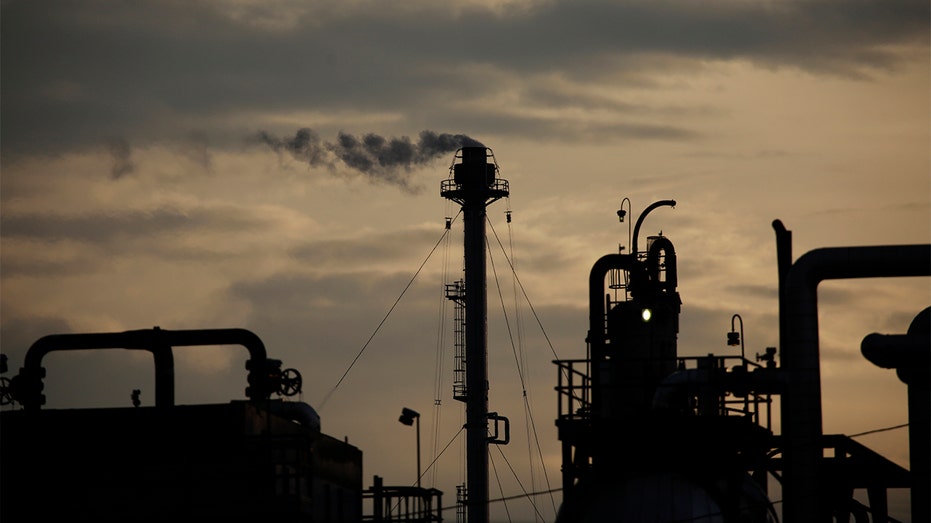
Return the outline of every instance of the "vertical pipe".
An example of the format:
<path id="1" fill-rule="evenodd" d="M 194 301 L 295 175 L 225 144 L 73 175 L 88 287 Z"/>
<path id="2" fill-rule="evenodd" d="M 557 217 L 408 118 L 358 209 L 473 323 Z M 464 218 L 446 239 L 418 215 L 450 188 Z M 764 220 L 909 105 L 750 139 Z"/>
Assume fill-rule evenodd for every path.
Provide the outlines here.
<path id="1" fill-rule="evenodd" d="M 911 477 L 911 521 L 931 521 L 931 496 L 926 495 L 931 491 L 931 360 L 931 306 L 919 313 L 908 327 L 907 336 L 917 340 L 921 349 L 913 349 L 910 354 L 918 360 L 918 365 L 909 365 L 913 369 L 897 370 L 900 379 L 908 384 L 910 473 Z"/>
<path id="2" fill-rule="evenodd" d="M 384 502 L 383 497 L 383 480 L 381 477 L 376 475 L 373 482 L 374 484 L 372 489 L 373 491 L 373 521 L 380 523 L 383 521 L 383 513 L 384 511 L 383 506 Z"/>
<path id="3" fill-rule="evenodd" d="M 899 276 L 931 276 L 931 245 L 900 245 L 892 246 L 824 248 L 811 251 L 799 258 L 787 273 L 785 290 L 786 308 L 785 336 L 781 358 L 783 367 L 788 376 L 782 398 L 782 420 L 784 467 L 783 483 L 784 503 L 784 519 L 793 523 L 824 522 L 831 518 L 821 500 L 822 422 L 817 294 L 817 286 L 822 280 Z"/>
<path id="4" fill-rule="evenodd" d="M 927 495 L 931 490 L 931 418 L 931 306 L 916 315 L 905 335 L 883 335 L 874 333 L 865 337 L 861 343 L 861 352 L 867 360 L 882 368 L 895 368 L 900 380 L 907 384 L 909 455 L 909 472 L 911 484 L 911 521 L 931 521 L 931 498 Z"/>
<path id="5" fill-rule="evenodd" d="M 158 407 L 174 407 L 175 395 L 173 353 L 171 345 L 159 345 L 149 349 L 153 356 L 155 365 L 155 405 Z"/>
<path id="6" fill-rule="evenodd" d="M 788 230 L 780 220 L 777 219 L 771 222 L 776 234 L 776 243 L 778 286 L 779 306 L 779 334 L 780 346 L 782 346 L 787 338 L 785 330 L 785 324 L 787 315 L 786 308 L 788 303 L 785 297 L 785 281 L 792 264 L 792 232 Z"/>
<path id="7" fill-rule="evenodd" d="M 416 438 L 417 464 L 417 488 L 420 489 L 422 485 L 421 484 L 421 456 L 420 433 L 420 417 L 419 414 L 416 418 L 416 429 L 417 433 Z"/>

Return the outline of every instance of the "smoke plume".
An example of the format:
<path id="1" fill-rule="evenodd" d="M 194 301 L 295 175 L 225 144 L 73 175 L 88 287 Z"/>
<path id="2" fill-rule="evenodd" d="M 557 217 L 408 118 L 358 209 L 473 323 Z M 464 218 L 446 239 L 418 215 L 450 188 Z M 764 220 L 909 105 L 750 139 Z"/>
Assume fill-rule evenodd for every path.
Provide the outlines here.
<path id="1" fill-rule="evenodd" d="M 119 179 L 131 173 L 135 170 L 135 165 L 131 158 L 131 147 L 127 140 L 122 138 L 110 140 L 109 148 L 113 163 L 111 169 L 111 176 L 114 180 Z"/>
<path id="2" fill-rule="evenodd" d="M 480 142 L 462 134 L 437 133 L 427 130 L 421 132 L 416 143 L 406 136 L 388 138 L 372 133 L 360 137 L 340 131 L 335 142 L 323 141 L 315 131 L 308 128 L 301 128 L 291 138 L 280 138 L 265 131 L 258 132 L 257 140 L 280 154 L 287 153 L 297 160 L 316 167 L 326 167 L 335 172 L 339 166 L 344 166 L 364 176 L 371 181 L 393 184 L 408 190 L 412 190 L 409 176 L 413 168 L 422 165 L 465 146 L 483 146 Z"/>

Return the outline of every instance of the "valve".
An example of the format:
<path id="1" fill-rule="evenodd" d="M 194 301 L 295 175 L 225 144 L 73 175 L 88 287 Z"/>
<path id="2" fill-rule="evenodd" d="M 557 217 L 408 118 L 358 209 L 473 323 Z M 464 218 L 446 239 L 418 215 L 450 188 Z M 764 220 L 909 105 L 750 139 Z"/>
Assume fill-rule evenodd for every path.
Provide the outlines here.
<path id="1" fill-rule="evenodd" d="M 765 347 L 765 354 L 756 353 L 756 360 L 759 362 L 765 362 L 765 368 L 775 368 L 776 366 L 775 356 L 777 352 L 777 347 Z"/>
<path id="2" fill-rule="evenodd" d="M 281 360 L 267 359 L 255 361 L 250 359 L 246 363 L 246 368 L 249 372 L 247 379 L 249 384 L 245 391 L 246 396 L 251 400 L 255 400 L 268 399 L 271 394 L 280 391 L 281 375 Z"/>
<path id="3" fill-rule="evenodd" d="M 0 406 L 4 406 L 12 404 L 14 401 L 12 394 L 10 385 L 11 383 L 10 379 L 3 376 L 0 380 Z"/>
<path id="4" fill-rule="evenodd" d="M 290 397 L 298 394 L 302 392 L 302 375 L 295 369 L 289 368 L 282 371 L 280 375 L 280 384 L 278 393 L 281 395 Z"/>
<path id="5" fill-rule="evenodd" d="M 46 398 L 42 393 L 44 389 L 45 367 L 31 368 L 21 368 L 19 373 L 10 380 L 8 388 L 10 395 L 13 400 L 18 402 L 28 409 L 37 409 L 45 404 Z"/>

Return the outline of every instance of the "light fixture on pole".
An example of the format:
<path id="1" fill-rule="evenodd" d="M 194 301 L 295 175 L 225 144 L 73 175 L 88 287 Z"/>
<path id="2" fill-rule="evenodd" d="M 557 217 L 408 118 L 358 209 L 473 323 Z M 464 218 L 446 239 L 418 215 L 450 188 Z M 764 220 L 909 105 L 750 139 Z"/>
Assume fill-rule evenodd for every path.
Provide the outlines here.
<path id="1" fill-rule="evenodd" d="M 420 446 L 420 414 L 414 410 L 404 407 L 398 420 L 403 424 L 409 426 L 413 425 L 416 419 L 416 432 L 417 470 L 417 487 L 421 489 L 421 469 Z"/>
<path id="2" fill-rule="evenodd" d="M 631 203 L 630 198 L 624 197 L 621 202 L 620 207 L 617 213 L 620 223 L 624 223 L 626 215 L 628 214 L 631 208 Z M 631 223 L 632 222 L 628 221 L 628 237 L 627 248 L 630 249 L 629 245 L 631 241 Z M 627 209 L 629 210 L 624 210 L 624 205 L 625 201 L 627 204 Z"/>
<path id="3" fill-rule="evenodd" d="M 728 346 L 735 346 L 740 345 L 741 349 L 741 356 L 742 360 L 745 360 L 745 352 L 743 336 L 743 324 L 742 317 L 738 314 L 733 314 L 731 321 L 731 332 L 727 332 L 727 342 Z M 738 332 L 735 328 L 735 320 L 738 320 L 740 328 Z"/>

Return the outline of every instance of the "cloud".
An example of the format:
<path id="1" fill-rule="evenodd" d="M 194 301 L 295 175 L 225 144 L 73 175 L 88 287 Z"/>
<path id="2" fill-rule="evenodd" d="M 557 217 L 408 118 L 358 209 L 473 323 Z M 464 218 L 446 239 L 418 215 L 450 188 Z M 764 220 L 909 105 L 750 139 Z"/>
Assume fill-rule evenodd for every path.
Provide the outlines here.
<path id="1" fill-rule="evenodd" d="M 462 134 L 437 133 L 427 130 L 420 132 L 419 140 L 415 143 L 407 136 L 387 138 L 374 133 L 368 133 L 360 138 L 346 132 L 339 132 L 335 142 L 323 141 L 317 132 L 309 128 L 301 128 L 290 138 L 279 138 L 266 131 L 259 131 L 255 139 L 279 153 L 287 152 L 296 160 L 304 162 L 313 167 L 326 167 L 332 172 L 336 172 L 337 166 L 342 165 L 374 182 L 388 183 L 412 191 L 409 175 L 413 167 L 426 164 L 463 146 L 481 146 L 481 142 Z"/>
<path id="2" fill-rule="evenodd" d="M 67 240 L 100 244 L 107 244 L 131 238 L 145 238 L 164 233 L 173 233 L 198 229 L 210 229 L 216 232 L 249 230 L 261 226 L 264 222 L 259 217 L 250 217 L 235 209 L 200 209 L 180 210 L 169 206 L 146 211 L 134 211 L 96 212 L 76 215 L 32 214 L 4 214 L 2 231 L 5 238 L 23 239 L 46 242 Z"/>
<path id="3" fill-rule="evenodd" d="M 178 147 L 181 154 L 202 168 L 208 171 L 212 169 L 212 156 L 209 147 L 209 141 L 205 133 L 201 132 L 193 132 L 188 135 L 187 140 L 182 140 Z"/>
<path id="4" fill-rule="evenodd" d="M 345 269 L 351 267 L 370 267 L 374 265 L 382 267 L 400 260 L 406 262 L 414 263 L 412 252 L 428 253 L 431 246 L 440 238 L 441 231 L 438 223 L 436 228 L 396 231 L 372 232 L 351 238 L 323 239 L 306 242 L 291 248 L 288 254 L 302 263 L 315 268 L 323 267 Z"/>
<path id="5" fill-rule="evenodd" d="M 293 111 L 378 112 L 389 106 L 411 122 L 469 122 L 471 133 L 547 134 L 569 140 L 594 134 L 582 121 L 561 125 L 523 116 L 508 129 L 499 130 L 502 110 L 543 108 L 544 98 L 511 99 L 497 96 L 560 76 L 596 86 L 643 85 L 673 65 L 697 71 L 716 61 L 742 61 L 766 68 L 792 67 L 814 74 L 868 76 L 871 71 L 892 69 L 928 48 L 928 3 L 909 0 L 838 2 L 828 0 L 768 3 L 723 1 L 698 4 L 683 1 L 614 3 L 587 0 L 538 2 L 492 9 L 476 5 L 453 9 L 417 2 L 393 10 L 369 1 L 301 9 L 290 4 L 282 9 L 289 17 L 271 16 L 268 8 L 242 1 L 235 10 L 222 3 L 145 2 L 129 5 L 108 1 L 77 3 L 4 2 L 2 41 L 3 154 L 44 154 L 101 143 L 115 134 L 136 145 L 164 139 L 182 141 L 194 117 L 209 136 L 228 134 L 231 126 L 270 129 L 274 124 L 263 115 Z M 622 110 L 609 124 L 663 139 L 682 136 L 628 120 L 632 104 L 558 92 L 549 94 L 553 102 L 595 110 Z M 340 162 L 365 168 L 379 163 L 364 136 L 342 144 Z M 407 144 L 388 140 L 377 145 L 381 153 L 402 153 Z M 128 163 L 115 165 L 114 175 L 125 175 Z"/>

